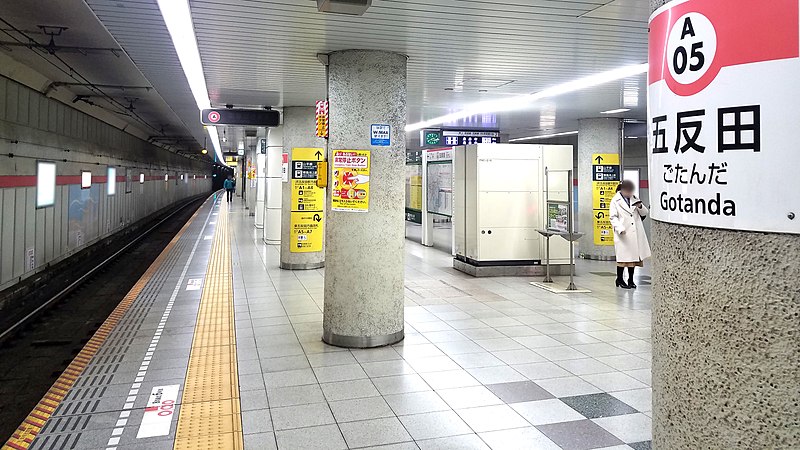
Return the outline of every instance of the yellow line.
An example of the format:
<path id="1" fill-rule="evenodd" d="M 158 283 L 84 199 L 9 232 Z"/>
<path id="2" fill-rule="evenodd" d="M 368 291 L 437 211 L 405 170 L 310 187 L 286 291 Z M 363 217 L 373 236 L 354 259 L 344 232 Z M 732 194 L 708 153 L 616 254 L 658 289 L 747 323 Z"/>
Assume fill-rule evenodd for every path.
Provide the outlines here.
<path id="1" fill-rule="evenodd" d="M 169 243 L 150 266 L 86 344 L 17 429 L 3 446 L 1 450 L 21 450 L 28 449 L 36 436 L 40 433 L 46 422 L 64 399 L 69 390 L 119 322 L 143 289 L 162 264 L 169 253 L 199 213 L 199 208 Z"/>
<path id="2" fill-rule="evenodd" d="M 179 415 L 174 450 L 202 449 L 242 449 L 243 445 L 234 320 L 230 235 L 228 228 L 228 209 L 226 203 L 221 203 L 198 314 Z"/>

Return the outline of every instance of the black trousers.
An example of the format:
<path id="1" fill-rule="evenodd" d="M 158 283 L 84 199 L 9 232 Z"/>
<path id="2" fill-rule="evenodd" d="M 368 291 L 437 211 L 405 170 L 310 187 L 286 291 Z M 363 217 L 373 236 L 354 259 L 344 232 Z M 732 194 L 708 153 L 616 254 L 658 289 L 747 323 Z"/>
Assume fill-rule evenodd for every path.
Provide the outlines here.
<path id="1" fill-rule="evenodd" d="M 235 191 L 232 189 L 228 189 L 227 191 L 226 189 L 227 195 L 227 201 L 230 202 L 232 201 L 234 194 Z"/>

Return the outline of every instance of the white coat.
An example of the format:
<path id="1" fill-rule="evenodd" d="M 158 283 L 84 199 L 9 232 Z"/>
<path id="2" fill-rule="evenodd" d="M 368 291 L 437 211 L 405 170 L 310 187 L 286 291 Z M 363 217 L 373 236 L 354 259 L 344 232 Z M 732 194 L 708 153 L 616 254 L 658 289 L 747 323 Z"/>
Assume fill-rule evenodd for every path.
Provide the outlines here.
<path id="1" fill-rule="evenodd" d="M 642 222 L 642 218 L 647 216 L 650 210 L 644 205 L 639 209 L 632 205 L 639 199 L 634 196 L 630 198 L 630 207 L 619 191 L 612 199 L 610 206 L 610 219 L 613 229 L 616 258 L 617 262 L 636 262 L 643 261 L 651 256 L 650 246 Z"/>

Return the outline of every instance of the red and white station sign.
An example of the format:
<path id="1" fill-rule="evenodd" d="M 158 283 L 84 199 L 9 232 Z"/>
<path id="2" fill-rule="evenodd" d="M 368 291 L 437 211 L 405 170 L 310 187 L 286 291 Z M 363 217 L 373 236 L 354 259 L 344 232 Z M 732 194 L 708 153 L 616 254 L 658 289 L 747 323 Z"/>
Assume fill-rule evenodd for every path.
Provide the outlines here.
<path id="1" fill-rule="evenodd" d="M 732 2 L 713 0 L 672 1 L 654 12 L 650 19 L 648 100 L 650 193 L 652 217 L 660 221 L 717 228 L 794 233 L 800 233 L 800 54 L 800 0 L 739 0 Z"/>

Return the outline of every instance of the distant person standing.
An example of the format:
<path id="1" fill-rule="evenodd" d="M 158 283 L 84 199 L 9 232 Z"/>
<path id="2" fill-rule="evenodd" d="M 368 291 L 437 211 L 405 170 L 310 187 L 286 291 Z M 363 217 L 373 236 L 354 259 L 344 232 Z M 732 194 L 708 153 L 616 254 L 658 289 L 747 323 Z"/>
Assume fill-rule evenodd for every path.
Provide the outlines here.
<path id="1" fill-rule="evenodd" d="M 226 191 L 227 195 L 227 202 L 231 202 L 233 198 L 235 191 L 235 184 L 233 180 L 232 176 L 228 176 L 224 182 L 223 186 Z"/>
<path id="2" fill-rule="evenodd" d="M 635 185 L 629 180 L 625 180 L 618 186 L 616 195 L 612 199 L 610 206 L 610 219 L 613 229 L 617 268 L 616 286 L 626 289 L 636 288 L 634 281 L 634 275 L 635 267 L 642 267 L 644 261 L 651 256 L 650 246 L 643 225 L 643 219 L 647 217 L 649 210 L 634 194 Z M 628 272 L 628 282 L 624 282 L 623 275 L 626 267 Z"/>

